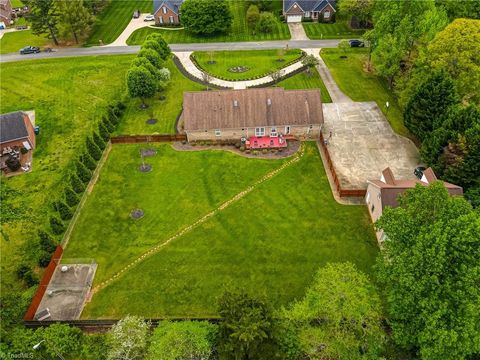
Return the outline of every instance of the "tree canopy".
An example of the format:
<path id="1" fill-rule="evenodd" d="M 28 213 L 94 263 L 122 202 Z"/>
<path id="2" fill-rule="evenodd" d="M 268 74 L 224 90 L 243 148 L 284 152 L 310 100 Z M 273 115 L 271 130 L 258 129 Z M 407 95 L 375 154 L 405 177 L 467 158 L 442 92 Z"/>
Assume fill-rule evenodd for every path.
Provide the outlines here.
<path id="1" fill-rule="evenodd" d="M 480 280 L 480 213 L 473 210 L 463 198 L 451 197 L 441 182 L 436 182 L 427 187 L 419 185 L 415 188 L 407 191 L 399 200 L 400 206 L 393 209 L 387 207 L 377 223 L 378 228 L 383 229 L 388 237 L 377 265 L 377 276 L 385 291 L 394 339 L 400 346 L 413 351 L 417 350 L 422 359 L 465 359 L 480 352 L 480 289 L 478 285 Z"/>
<path id="2" fill-rule="evenodd" d="M 107 343 L 109 347 L 108 359 L 116 360 L 117 359 L 136 359 L 143 358 L 147 347 L 149 324 L 142 319 L 136 316 L 127 316 L 112 327 L 107 336 Z"/>
<path id="3" fill-rule="evenodd" d="M 127 75 L 127 85 L 128 91 L 130 96 L 135 97 L 139 97 L 144 105 L 144 99 L 154 96 L 157 89 L 157 82 L 155 78 L 145 67 L 139 66 L 134 66 L 128 70 Z"/>
<path id="4" fill-rule="evenodd" d="M 226 0 L 185 0 L 181 6 L 182 20 L 182 24 L 188 32 L 199 35 L 212 35 L 216 33 L 224 33 L 229 30 L 233 19 L 229 6 Z"/>

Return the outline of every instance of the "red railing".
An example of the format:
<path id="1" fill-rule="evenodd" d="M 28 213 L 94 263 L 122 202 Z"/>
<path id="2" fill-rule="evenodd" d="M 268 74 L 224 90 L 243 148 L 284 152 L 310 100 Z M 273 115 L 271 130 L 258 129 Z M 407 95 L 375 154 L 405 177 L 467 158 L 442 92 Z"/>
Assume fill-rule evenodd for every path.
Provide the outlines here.
<path id="1" fill-rule="evenodd" d="M 33 297 L 30 305 L 25 315 L 24 316 L 24 320 L 33 320 L 39 306 L 47 288 L 50 281 L 57 266 L 60 261 L 63 254 L 63 249 L 59 244 L 53 254 L 49 264 L 46 269 L 35 293 Z"/>

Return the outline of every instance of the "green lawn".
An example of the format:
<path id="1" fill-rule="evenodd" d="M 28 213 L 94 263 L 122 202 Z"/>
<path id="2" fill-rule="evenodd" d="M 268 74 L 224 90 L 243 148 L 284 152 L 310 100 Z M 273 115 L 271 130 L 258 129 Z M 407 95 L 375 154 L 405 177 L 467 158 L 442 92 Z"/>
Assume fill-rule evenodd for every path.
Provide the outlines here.
<path id="1" fill-rule="evenodd" d="M 21 0 L 11 0 L 11 4 L 12 8 L 24 7 L 23 6 L 23 4 Z"/>
<path id="2" fill-rule="evenodd" d="M 101 40 L 104 44 L 108 44 L 114 41 L 122 32 L 126 27 L 132 18 L 133 13 L 137 8 L 143 13 L 151 13 L 153 10 L 153 2 L 150 0 L 111 0 L 110 4 L 107 6 L 97 18 L 91 35 L 85 45 L 99 45 Z"/>
<path id="3" fill-rule="evenodd" d="M 258 294 L 265 294 L 276 305 L 283 305 L 302 296 L 314 273 L 320 266 L 333 261 L 352 261 L 362 270 L 370 273 L 372 264 L 378 251 L 367 210 L 364 206 L 343 206 L 334 201 L 315 143 L 308 143 L 303 158 L 260 185 L 251 193 L 214 216 L 192 231 L 178 238 L 154 255 L 96 294 L 83 312 L 83 318 L 118 318 L 127 314 L 138 314 L 145 317 L 178 316 L 215 316 L 215 299 L 226 285 L 235 285 Z M 95 285 L 108 278 L 138 256 L 195 221 L 273 169 L 280 167 L 286 160 L 249 159 L 223 151 L 177 152 L 167 144 L 152 145 L 159 152 L 146 161 L 154 166 L 151 173 L 141 173 L 136 169 L 140 163 L 139 152 L 141 145 L 115 145 L 97 183 L 84 208 L 74 229 L 65 253 L 65 258 L 94 257 L 98 264 L 95 280 Z M 142 219 L 134 221 L 128 215 L 133 208 L 144 208 L 145 215 Z"/>
<path id="4" fill-rule="evenodd" d="M 2 205 L 1 216 L 2 220 L 1 253 L 1 279 L 2 291 L 20 287 L 20 283 L 14 278 L 14 268 L 19 265 L 24 243 L 28 248 L 35 249 L 34 244 L 37 239 L 37 230 L 47 228 L 50 203 L 61 195 L 58 190 L 63 188 L 66 169 L 84 142 L 86 136 L 105 112 L 105 108 L 112 100 L 120 98 L 123 92 L 126 71 L 132 58 L 128 56 L 83 57 L 15 62 L 2 64 L 0 68 L 0 76 L 2 83 L 0 94 L 0 114 L 18 110 L 36 110 L 36 124 L 41 127 L 33 157 L 33 172 L 6 179 L 2 177 Z"/>
<path id="5" fill-rule="evenodd" d="M 194 52 L 193 55 L 200 67 L 212 75 L 227 80 L 245 80 L 257 77 L 262 77 L 272 73 L 298 59 L 302 56 L 302 52 L 297 49 L 287 50 L 282 53 L 277 50 L 247 51 L 228 51 L 206 52 Z M 234 73 L 228 70 L 237 66 L 243 66 L 250 69 L 242 73 Z M 216 64 L 208 64 L 210 60 L 215 60 Z M 278 60 L 284 60 L 280 63 Z"/>
<path id="6" fill-rule="evenodd" d="M 387 83 L 383 79 L 372 73 L 368 73 L 364 71 L 364 65 L 367 60 L 368 54 L 368 49 L 348 49 L 346 55 L 348 56 L 345 60 L 339 57 L 344 54 L 342 50 L 336 49 L 321 49 L 321 55 L 331 72 L 336 82 L 342 91 L 355 101 L 375 101 L 387 118 L 395 132 L 403 136 L 412 137 L 408 130 L 404 125 L 402 112 L 398 104 L 396 97 L 388 87 Z M 388 100 L 390 107 L 387 112 L 386 103 Z"/>
<path id="7" fill-rule="evenodd" d="M 293 76 L 278 83 L 278 86 L 282 87 L 286 89 L 310 89 L 319 88 L 321 92 L 322 103 L 332 103 L 331 98 L 325 86 L 316 69 L 312 69 L 310 74 L 303 72 L 299 74 Z"/>
<path id="8" fill-rule="evenodd" d="M 52 42 L 44 37 L 35 35 L 32 34 L 31 30 L 25 30 L 23 31 L 18 31 L 4 34 L 4 35 L 0 40 L 0 54 L 3 54 L 17 52 L 22 48 L 26 46 L 35 46 L 42 47 L 50 44 Z"/>
<path id="9" fill-rule="evenodd" d="M 188 33 L 182 29 L 180 30 L 170 29 L 166 30 L 162 29 L 156 29 L 148 27 L 139 29 L 134 32 L 126 42 L 130 45 L 140 45 L 150 33 L 158 33 L 162 35 L 168 43 L 220 42 L 239 41 L 254 41 L 290 39 L 290 35 L 288 25 L 277 20 L 276 26 L 272 32 L 268 34 L 258 33 L 254 35 L 248 30 L 246 22 L 246 10 L 247 8 L 245 0 L 230 0 L 229 2 L 234 18 L 230 33 L 206 37 L 193 35 Z M 281 1 L 275 1 L 276 13 L 279 5 L 281 9 Z"/>
<path id="10" fill-rule="evenodd" d="M 200 91 L 205 87 L 190 80 L 181 74 L 171 60 L 166 64 L 171 73 L 171 81 L 169 87 L 153 98 L 146 101 L 149 105 L 149 108 L 145 110 L 140 110 L 140 100 L 134 99 L 129 101 L 125 114 L 116 132 L 118 134 L 142 134 L 165 133 L 175 133 L 175 126 L 176 120 L 182 109 L 183 95 L 183 91 Z M 146 121 L 152 117 L 159 121 L 153 125 L 146 124 Z M 163 101 L 159 100 L 161 94 L 166 97 Z"/>
<path id="11" fill-rule="evenodd" d="M 318 23 L 314 22 L 310 23 L 303 23 L 303 26 L 307 35 L 311 39 L 341 39 L 345 38 L 348 39 L 360 37 L 364 34 L 364 30 L 352 29 L 349 26 L 346 21 L 338 21 L 335 23 Z"/>

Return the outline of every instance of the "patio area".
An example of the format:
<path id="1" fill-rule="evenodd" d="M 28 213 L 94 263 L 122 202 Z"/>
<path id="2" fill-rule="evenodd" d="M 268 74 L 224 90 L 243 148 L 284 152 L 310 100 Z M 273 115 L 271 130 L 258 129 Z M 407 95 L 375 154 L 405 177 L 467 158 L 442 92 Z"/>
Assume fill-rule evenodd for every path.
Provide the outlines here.
<path id="1" fill-rule="evenodd" d="M 20 147 L 6 147 L 1 150 L 0 155 L 0 168 L 5 177 L 9 177 L 14 176 L 28 172 L 32 171 L 32 150 L 31 148 L 24 153 L 22 153 Z M 8 162 L 13 163 L 19 162 L 20 166 L 17 170 L 13 170 L 8 166 Z"/>
<path id="2" fill-rule="evenodd" d="M 268 136 L 258 137 L 253 136 L 244 142 L 247 149 L 258 149 L 281 148 L 287 148 L 287 143 L 286 139 L 282 136 L 272 137 Z"/>

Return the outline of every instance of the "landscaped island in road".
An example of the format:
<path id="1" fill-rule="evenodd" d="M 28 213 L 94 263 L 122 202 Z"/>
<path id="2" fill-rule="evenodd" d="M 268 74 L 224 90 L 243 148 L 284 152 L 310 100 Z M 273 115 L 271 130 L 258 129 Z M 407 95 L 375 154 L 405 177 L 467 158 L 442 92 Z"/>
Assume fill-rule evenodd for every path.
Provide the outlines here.
<path id="1" fill-rule="evenodd" d="M 178 316 L 215 316 L 215 299 L 229 284 L 267 295 L 275 304 L 286 304 L 295 298 L 301 297 L 316 270 L 328 262 L 352 261 L 362 270 L 368 273 L 378 250 L 365 208 L 339 205 L 333 198 L 315 143 L 306 143 L 303 157 L 257 187 L 243 198 L 218 213 L 190 232 L 174 240 L 156 254 L 132 268 L 117 280 L 95 294 L 83 313 L 83 318 L 117 318 L 127 314 L 140 314 L 145 317 Z M 271 160 L 249 159 L 222 151 L 176 152 L 169 144 L 151 146 L 158 154 L 145 160 L 154 168 L 148 173 L 139 172 L 141 145 L 115 145 L 95 187 L 80 215 L 66 249 L 65 258 L 95 257 L 98 265 L 94 287 L 110 277 L 140 255 L 194 222 L 271 171 L 281 166 L 286 160 Z M 132 220 L 129 213 L 136 208 L 144 209 L 144 218 Z"/>

